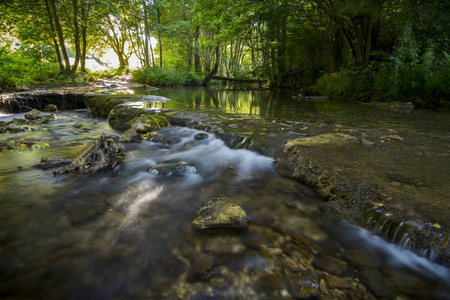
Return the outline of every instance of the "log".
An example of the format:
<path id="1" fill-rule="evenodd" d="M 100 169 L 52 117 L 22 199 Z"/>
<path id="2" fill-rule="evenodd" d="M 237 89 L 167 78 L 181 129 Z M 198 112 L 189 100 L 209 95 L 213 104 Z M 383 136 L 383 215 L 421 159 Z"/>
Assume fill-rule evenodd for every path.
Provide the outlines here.
<path id="1" fill-rule="evenodd" d="M 212 76 L 212 79 L 219 80 L 229 81 L 234 82 L 251 83 L 265 83 L 269 80 L 267 79 L 251 79 L 237 78 L 233 78 L 218 76 Z"/>

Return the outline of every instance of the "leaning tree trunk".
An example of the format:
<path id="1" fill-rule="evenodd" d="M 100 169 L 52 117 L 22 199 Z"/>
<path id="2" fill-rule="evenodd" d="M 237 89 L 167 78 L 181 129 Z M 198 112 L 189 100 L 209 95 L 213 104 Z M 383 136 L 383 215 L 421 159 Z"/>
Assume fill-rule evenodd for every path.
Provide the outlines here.
<path id="1" fill-rule="evenodd" d="M 216 50 L 216 61 L 213 69 L 204 79 L 202 84 L 205 86 L 208 85 L 211 80 L 216 74 L 218 70 L 219 66 L 220 56 L 220 42 L 219 42 L 216 47 L 215 52 Z"/>

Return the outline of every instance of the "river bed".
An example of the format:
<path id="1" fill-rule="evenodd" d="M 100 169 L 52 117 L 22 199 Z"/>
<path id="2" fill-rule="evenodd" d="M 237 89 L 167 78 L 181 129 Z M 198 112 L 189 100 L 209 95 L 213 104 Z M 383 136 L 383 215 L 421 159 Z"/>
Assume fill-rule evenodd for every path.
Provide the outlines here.
<path id="1" fill-rule="evenodd" d="M 171 145 L 148 142 L 124 144 L 126 159 L 115 171 L 87 176 L 54 176 L 52 171 L 32 168 L 43 157 L 74 158 L 103 132 L 115 132 L 105 120 L 92 118 L 87 109 L 57 112 L 57 119 L 49 124 L 36 126 L 34 131 L 1 136 L 2 140 L 33 138 L 49 146 L 0 152 L 0 218 L 2 226 L 0 232 L 0 295 L 8 298 L 133 299 L 137 298 L 198 299 L 266 299 L 315 297 L 321 299 L 372 299 L 376 297 L 412 299 L 444 299 L 450 296 L 449 270 L 379 237 L 364 229 L 344 222 L 336 222 L 331 228 L 324 225 L 319 207 L 325 200 L 311 189 L 280 169 L 273 158 L 244 149 L 231 149 L 211 132 L 206 140 L 196 140 L 193 136 L 204 131 L 176 126 L 160 130 L 159 134 L 175 140 Z M 427 138 L 434 146 L 433 153 L 445 153 L 448 139 L 448 123 L 445 113 L 430 119 L 427 112 L 395 112 L 329 102 L 303 102 L 265 91 L 246 91 L 170 89 L 157 92 L 172 101 L 147 104 L 156 109 L 182 110 L 186 115 L 196 115 L 200 124 L 225 128 L 237 134 L 251 133 L 258 143 L 281 148 L 287 138 L 317 134 L 340 128 L 356 127 L 380 135 L 382 131 L 393 130 L 410 140 Z M 229 197 L 245 209 L 250 218 L 247 232 L 212 235 L 196 232 L 190 227 L 200 205 L 210 197 Z M 157 176 L 148 169 L 165 161 L 186 162 L 193 166 L 183 173 L 172 176 Z M 1 119 L 13 118 L 4 114 Z"/>

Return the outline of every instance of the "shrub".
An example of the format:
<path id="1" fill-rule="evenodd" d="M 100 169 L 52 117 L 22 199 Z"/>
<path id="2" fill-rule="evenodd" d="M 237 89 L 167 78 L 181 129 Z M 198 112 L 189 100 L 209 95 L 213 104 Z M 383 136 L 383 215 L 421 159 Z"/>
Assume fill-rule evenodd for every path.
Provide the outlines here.
<path id="1" fill-rule="evenodd" d="M 155 67 L 151 68 L 138 70 L 133 73 L 133 79 L 141 83 L 148 84 L 154 86 L 160 86 L 164 87 L 166 86 L 189 85 L 201 85 L 201 78 L 197 75 L 189 71 L 177 71 L 171 68 L 166 68 Z"/>

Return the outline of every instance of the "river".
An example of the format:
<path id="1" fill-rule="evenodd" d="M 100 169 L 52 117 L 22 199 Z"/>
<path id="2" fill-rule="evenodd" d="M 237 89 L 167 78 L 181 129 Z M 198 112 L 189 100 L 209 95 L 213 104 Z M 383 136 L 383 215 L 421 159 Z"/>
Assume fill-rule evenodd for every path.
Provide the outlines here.
<path id="1" fill-rule="evenodd" d="M 319 299 L 372 299 L 376 297 L 410 299 L 450 299 L 449 269 L 385 239 L 374 232 L 341 221 L 333 229 L 324 225 L 319 206 L 325 200 L 308 187 L 277 167 L 275 159 L 247 149 L 231 149 L 211 131 L 205 140 L 194 139 L 201 130 L 174 126 L 160 130 L 159 134 L 175 141 L 169 145 L 146 141 L 124 145 L 126 160 L 113 171 L 87 176 L 54 176 L 51 170 L 43 170 L 32 167 L 43 157 L 74 158 L 103 132 L 116 133 L 105 120 L 92 118 L 88 109 L 58 111 L 56 120 L 51 123 L 33 127 L 33 131 L 1 136 L 2 141 L 37 139 L 32 149 L 0 152 L 0 296 L 10 299 L 255 299 L 302 298 L 315 297 Z M 384 110 L 357 104 L 292 99 L 291 94 L 256 90 L 200 89 L 176 88 L 150 92 L 172 100 L 144 104 L 147 108 L 183 111 L 207 126 L 253 137 L 258 144 L 281 151 L 283 143 L 289 138 L 320 133 L 331 128 L 349 127 L 376 134 L 387 129 L 398 132 L 412 144 L 423 140 L 437 146 L 435 151 L 445 154 L 448 149 L 450 127 L 448 112 Z M 194 231 L 191 226 L 200 206 L 210 197 L 230 197 L 244 209 L 249 217 L 249 226 L 246 232 L 209 234 Z M 181 174 L 158 176 L 149 168 L 167 162 L 187 162 L 191 167 Z M 0 121 L 24 116 L 1 114 Z M 407 150 L 415 155 L 415 148 Z"/>

